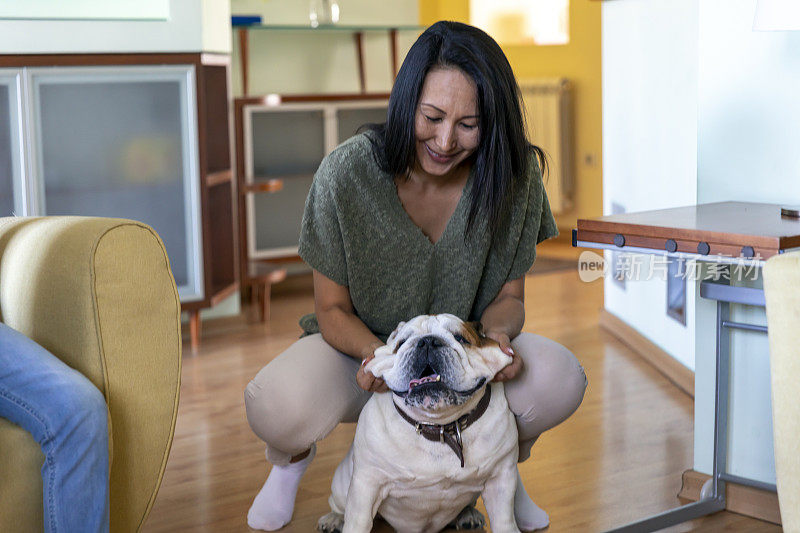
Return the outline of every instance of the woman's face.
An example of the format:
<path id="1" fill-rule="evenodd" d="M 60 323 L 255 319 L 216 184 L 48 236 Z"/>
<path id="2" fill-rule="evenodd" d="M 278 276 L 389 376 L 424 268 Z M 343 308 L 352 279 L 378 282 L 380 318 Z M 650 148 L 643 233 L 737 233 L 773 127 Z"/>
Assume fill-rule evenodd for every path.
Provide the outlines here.
<path id="1" fill-rule="evenodd" d="M 447 176 L 477 150 L 480 138 L 477 93 L 474 81 L 460 70 L 455 68 L 434 68 L 426 75 L 415 117 L 416 156 L 418 168 L 428 174 L 435 176 Z"/>

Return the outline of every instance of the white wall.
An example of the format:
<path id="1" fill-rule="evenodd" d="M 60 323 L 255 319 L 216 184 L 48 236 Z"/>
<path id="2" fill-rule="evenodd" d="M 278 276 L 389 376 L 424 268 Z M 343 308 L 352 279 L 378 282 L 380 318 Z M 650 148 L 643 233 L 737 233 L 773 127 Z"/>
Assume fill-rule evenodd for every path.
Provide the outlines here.
<path id="1" fill-rule="evenodd" d="M 612 204 L 620 204 L 628 212 L 692 205 L 696 204 L 697 125 L 697 0 L 667 0 L 629 1 L 605 2 L 602 7 L 603 117 L 603 194 L 604 214 L 612 214 Z M 624 290 L 611 280 L 605 279 L 605 308 L 632 326 L 687 367 L 694 369 L 694 284 L 687 285 L 687 325 L 684 326 L 666 315 L 666 282 L 659 279 L 626 282 Z"/>
<path id="2" fill-rule="evenodd" d="M 800 32 L 752 32 L 756 0 L 703 0 L 700 4 L 699 59 L 698 176 L 698 203 L 732 200 L 795 204 L 800 202 L 800 134 Z M 729 468 L 734 474 L 774 483 L 768 342 L 765 335 L 749 332 L 734 332 L 731 339 L 732 349 L 731 444 L 729 448 Z M 696 370 L 695 469 L 706 472 L 711 470 L 714 370 L 709 356 Z M 734 319 L 763 325 L 767 322 L 763 309 L 738 306 Z M 714 310 L 708 305 L 698 309 L 698 331 L 712 322 Z M 709 344 L 698 337 L 698 354 L 702 343 Z M 762 287 L 759 279 L 751 286 Z"/>
<path id="3" fill-rule="evenodd" d="M 744 200 L 772 203 L 800 203 L 800 69 L 800 32 L 752 32 L 756 0 L 703 0 L 700 5 L 701 29 L 699 36 L 699 57 L 701 73 L 699 87 L 700 114 L 699 121 L 698 202 L 708 202 L 731 200 Z"/>
<path id="4" fill-rule="evenodd" d="M 0 54 L 69 53 L 204 52 L 230 53 L 230 21 L 227 2 L 218 0 L 169 0 L 169 15 L 167 20 L 38 20 L 0 19 Z"/>
<path id="5" fill-rule="evenodd" d="M 230 2 L 227 0 L 202 0 L 201 31 L 202 31 L 201 44 L 201 50 L 204 52 L 214 52 L 226 54 L 230 54 L 232 50 L 232 32 L 230 18 L 231 14 L 230 7 Z"/>

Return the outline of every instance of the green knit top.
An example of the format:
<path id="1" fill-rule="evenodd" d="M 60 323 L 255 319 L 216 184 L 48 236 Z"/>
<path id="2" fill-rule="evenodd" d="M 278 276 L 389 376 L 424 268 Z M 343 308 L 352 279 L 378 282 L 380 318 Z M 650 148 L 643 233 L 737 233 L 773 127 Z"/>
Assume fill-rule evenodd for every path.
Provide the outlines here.
<path id="1" fill-rule="evenodd" d="M 434 244 L 408 216 L 398 196 L 393 177 L 382 171 L 374 158 L 368 132 L 350 138 L 325 157 L 315 175 L 305 206 L 299 244 L 299 254 L 310 266 L 335 282 L 348 288 L 356 314 L 374 334 L 384 341 L 399 323 L 421 314 L 451 313 L 465 320 L 478 320 L 504 284 L 525 274 L 534 262 L 536 244 L 558 234 L 537 165 L 531 165 L 531 175 L 514 191 L 506 219 L 494 240 L 490 239 L 486 221 L 480 221 L 464 239 L 471 194 L 472 174 L 468 179 L 459 202 L 440 239 Z M 307 315 L 299 321 L 306 335 L 320 330 L 314 315 Z"/>

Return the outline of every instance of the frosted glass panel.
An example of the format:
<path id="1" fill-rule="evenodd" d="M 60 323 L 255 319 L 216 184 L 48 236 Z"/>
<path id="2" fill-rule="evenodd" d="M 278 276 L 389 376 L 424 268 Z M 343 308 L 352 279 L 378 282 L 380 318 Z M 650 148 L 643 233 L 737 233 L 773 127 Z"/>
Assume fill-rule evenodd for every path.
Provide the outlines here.
<path id="1" fill-rule="evenodd" d="M 297 174 L 314 174 L 325 154 L 324 125 L 324 116 L 321 110 L 254 112 L 252 116 L 252 135 L 253 173 L 255 177 L 292 175 Z"/>
<path id="2" fill-rule="evenodd" d="M 343 109 L 337 111 L 338 129 L 338 144 L 356 134 L 357 129 L 363 125 L 369 123 L 382 123 L 386 121 L 387 109 L 386 107 L 379 108 Z"/>
<path id="3" fill-rule="evenodd" d="M 4 85 L 0 85 L 0 217 L 13 215 L 14 209 L 13 170 L 12 155 L 10 102 L 10 92 L 8 86 Z"/>
<path id="4" fill-rule="evenodd" d="M 165 243 L 176 282 L 179 286 L 188 284 L 186 209 L 184 187 L 184 166 L 182 144 L 181 84 L 177 81 L 138 81 L 79 83 L 54 82 L 41 82 L 39 89 L 40 107 L 40 173 L 44 183 L 45 209 L 47 215 L 85 215 L 127 218 L 141 221 L 154 227 Z"/>
<path id="5" fill-rule="evenodd" d="M 285 179 L 283 189 L 273 194 L 258 194 L 254 196 L 255 220 L 255 238 L 257 250 L 295 246 L 298 244 L 301 223 L 305 201 L 314 176 L 309 175 Z"/>

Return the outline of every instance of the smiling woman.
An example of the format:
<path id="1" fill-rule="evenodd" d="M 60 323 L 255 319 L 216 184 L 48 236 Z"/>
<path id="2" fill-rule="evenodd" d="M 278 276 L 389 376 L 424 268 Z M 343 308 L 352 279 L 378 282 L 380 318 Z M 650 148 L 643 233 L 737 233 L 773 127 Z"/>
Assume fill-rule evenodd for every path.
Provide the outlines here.
<path id="1" fill-rule="evenodd" d="M 504 392 L 519 429 L 519 459 L 526 460 L 538 435 L 567 418 L 581 402 L 587 381 L 576 357 L 561 345 L 531 333 L 521 333 L 524 320 L 524 276 L 534 262 L 537 243 L 558 234 L 542 182 L 542 152 L 526 139 L 519 89 L 510 66 L 498 45 L 480 29 L 454 22 L 438 22 L 426 30 L 408 52 L 391 93 L 386 123 L 369 125 L 366 131 L 346 141 L 324 159 L 316 174 L 306 202 L 298 254 L 314 269 L 315 314 L 300 319 L 306 336 L 263 368 L 245 390 L 247 417 L 255 433 L 267 443 L 267 458 L 275 465 L 249 511 L 248 524 L 257 529 L 276 530 L 290 521 L 297 487 L 319 441 L 341 421 L 355 421 L 371 393 L 388 393 L 387 382 L 357 362 L 372 359 L 397 325 L 420 315 L 450 314 L 463 321 L 480 322 L 486 335 L 511 362 L 490 375 L 506 384 Z M 514 507 L 517 524 L 526 531 L 547 526 L 549 518 L 532 502 L 518 477 Z M 414 370 L 400 389 L 421 391 L 439 387 L 450 378 L 434 364 Z M 390 395 L 397 402 L 405 391 L 398 389 Z M 466 330 L 456 333 L 469 340 Z"/>
<path id="2" fill-rule="evenodd" d="M 472 232 L 478 218 L 487 219 L 491 233 L 499 229 L 503 212 L 515 183 L 526 180 L 532 165 L 547 166 L 541 149 L 530 144 L 526 138 L 520 91 L 509 62 L 498 45 L 488 34 L 474 27 L 453 22 L 439 22 L 424 32 L 408 52 L 391 93 L 386 123 L 368 126 L 376 134 L 373 140 L 375 155 L 382 170 L 399 180 L 429 181 L 435 176 L 437 184 L 466 181 L 463 171 L 472 170 L 475 176 L 472 186 L 467 230 Z"/>

